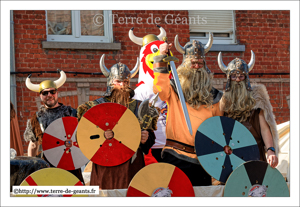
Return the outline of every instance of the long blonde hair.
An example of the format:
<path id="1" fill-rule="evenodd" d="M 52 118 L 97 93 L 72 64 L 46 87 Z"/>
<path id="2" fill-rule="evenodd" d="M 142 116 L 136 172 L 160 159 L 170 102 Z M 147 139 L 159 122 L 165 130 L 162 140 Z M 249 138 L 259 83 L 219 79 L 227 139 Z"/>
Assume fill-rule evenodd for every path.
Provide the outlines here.
<path id="1" fill-rule="evenodd" d="M 199 69 L 192 69 L 191 67 L 191 63 L 190 59 L 186 59 L 184 63 L 180 65 L 177 69 L 178 75 L 181 85 L 185 100 L 191 107 L 196 108 L 196 109 L 202 105 L 206 105 L 208 106 L 212 105 L 213 100 L 213 96 L 210 92 L 212 88 L 212 83 L 213 75 L 207 73 L 204 67 Z"/>
<path id="2" fill-rule="evenodd" d="M 245 81 L 238 82 L 234 81 L 231 81 L 231 90 L 227 92 L 225 92 L 223 98 L 222 97 L 223 101 L 222 109 L 227 117 L 232 118 L 240 122 L 242 122 L 246 121 L 251 114 L 251 111 L 255 105 L 256 102 L 252 95 L 252 92 L 247 90 Z"/>

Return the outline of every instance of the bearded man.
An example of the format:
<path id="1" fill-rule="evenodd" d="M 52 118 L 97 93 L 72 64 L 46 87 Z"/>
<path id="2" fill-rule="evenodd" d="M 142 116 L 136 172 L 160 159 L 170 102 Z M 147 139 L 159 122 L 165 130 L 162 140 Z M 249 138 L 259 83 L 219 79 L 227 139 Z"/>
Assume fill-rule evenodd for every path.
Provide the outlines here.
<path id="1" fill-rule="evenodd" d="M 153 91 L 155 93 L 159 92 L 160 99 L 167 102 L 168 106 L 166 130 L 166 136 L 167 138 L 166 145 L 163 149 L 163 161 L 174 165 L 180 168 L 189 178 L 193 186 L 206 186 L 212 184 L 211 177 L 202 167 L 198 161 L 194 146 L 196 132 L 202 122 L 211 117 L 222 115 L 219 108 L 219 101 L 223 94 L 212 87 L 212 75 L 206 65 L 205 59 L 205 55 L 212 46 L 212 33 L 208 42 L 205 46 L 200 42 L 194 40 L 181 47 L 178 42 L 178 36 L 175 37 L 175 46 L 178 51 L 183 54 L 183 62 L 177 69 L 178 75 L 186 103 L 189 116 L 191 122 L 193 135 L 190 134 L 186 124 L 183 112 L 179 98 L 177 94 L 177 90 L 172 80 L 169 80 L 168 63 L 166 62 L 168 58 L 166 54 L 171 46 L 166 43 L 160 46 L 160 53 L 161 55 L 154 57 L 154 75 L 155 75 Z"/>
<path id="2" fill-rule="evenodd" d="M 141 133 L 141 138 L 140 145 L 136 154 L 136 155 L 124 163 L 119 165 L 110 167 L 97 165 L 93 162 L 91 174 L 90 185 L 97 185 L 101 189 L 121 189 L 128 188 L 130 182 L 133 177 L 139 170 L 145 166 L 143 153 L 148 154 L 149 150 L 155 142 L 155 136 L 153 130 L 143 130 Z M 130 87 L 130 79 L 135 76 L 139 68 L 139 64 L 137 63 L 134 69 L 130 70 L 125 64 L 119 63 L 112 66 L 110 70 L 105 67 L 104 60 L 105 55 L 102 55 L 100 62 L 100 68 L 102 72 L 107 78 L 107 89 L 103 97 L 83 104 L 78 107 L 78 119 L 79 121 L 87 110 L 99 104 L 108 102 L 120 104 L 128 108 L 137 116 L 138 107 L 140 102 L 132 98 L 134 95 L 134 91 Z M 113 138 L 113 133 L 110 129 L 104 132 L 104 136 L 107 140 Z"/>
<path id="3" fill-rule="evenodd" d="M 222 53 L 220 52 L 218 56 L 218 63 L 220 68 L 227 76 L 227 82 L 224 95 L 221 101 L 221 110 L 224 111 L 224 115 L 240 122 L 251 132 L 257 142 L 260 153 L 260 160 L 268 162 L 274 169 L 278 164 L 278 151 L 279 153 L 278 134 L 276 124 L 268 94 L 265 86 L 260 84 L 254 85 L 251 87 L 249 76 L 249 72 L 253 69 L 255 61 L 255 55 L 253 51 L 251 51 L 251 59 L 248 65 L 244 60 L 237 58 L 233 60 L 226 66 L 222 60 Z M 265 152 L 267 152 L 267 159 L 265 153 Z"/>
<path id="4" fill-rule="evenodd" d="M 44 104 L 39 109 L 32 117 L 31 119 L 27 121 L 27 127 L 24 133 L 24 137 L 25 141 L 29 141 L 28 150 L 28 156 L 33 157 L 37 156 L 41 157 L 50 164 L 51 167 L 54 167 L 47 159 L 43 154 L 42 149 L 42 140 L 43 134 L 46 129 L 51 123 L 57 119 L 68 116 L 78 117 L 76 110 L 69 106 L 66 106 L 58 102 L 58 88 L 64 84 L 66 80 L 66 76 L 63 71 L 59 70 L 61 76 L 58 80 L 54 81 L 50 80 L 46 80 L 38 84 L 32 84 L 30 80 L 31 74 L 27 77 L 26 82 L 27 88 L 35 92 L 39 92 L 41 100 Z M 80 167 L 79 169 L 68 171 L 73 174 L 83 183 L 84 183 Z"/>

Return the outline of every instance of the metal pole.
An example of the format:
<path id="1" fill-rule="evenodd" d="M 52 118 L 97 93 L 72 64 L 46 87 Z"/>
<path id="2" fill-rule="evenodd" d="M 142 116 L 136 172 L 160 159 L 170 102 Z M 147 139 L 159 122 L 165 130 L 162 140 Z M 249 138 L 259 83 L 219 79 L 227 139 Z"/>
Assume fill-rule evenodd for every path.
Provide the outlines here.
<path id="1" fill-rule="evenodd" d="M 15 55 L 14 38 L 14 29 L 13 14 L 13 10 L 11 10 L 10 13 L 10 70 L 11 72 L 15 72 Z M 16 75 L 11 73 L 10 76 L 10 99 L 13 104 L 15 108 L 16 114 L 17 112 L 17 108 L 16 91 Z"/>

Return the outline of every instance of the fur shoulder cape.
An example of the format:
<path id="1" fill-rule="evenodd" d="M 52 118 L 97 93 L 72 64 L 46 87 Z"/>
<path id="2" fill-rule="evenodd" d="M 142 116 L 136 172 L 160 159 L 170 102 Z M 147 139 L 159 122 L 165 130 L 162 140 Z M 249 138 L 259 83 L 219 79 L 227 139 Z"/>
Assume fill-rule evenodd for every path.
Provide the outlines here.
<path id="1" fill-rule="evenodd" d="M 256 103 L 254 107 L 254 109 L 258 109 L 259 108 L 263 110 L 264 115 L 265 119 L 268 124 L 270 128 L 271 133 L 273 138 L 273 145 L 275 149 L 276 156 L 278 157 L 278 153 L 280 152 L 279 145 L 279 135 L 277 129 L 277 125 L 275 121 L 275 117 L 273 113 L 273 109 L 271 103 L 270 104 L 270 99 L 266 88 L 265 85 L 259 84 L 255 84 L 257 85 L 252 85 L 253 93 L 252 92 L 253 97 L 256 101 Z"/>

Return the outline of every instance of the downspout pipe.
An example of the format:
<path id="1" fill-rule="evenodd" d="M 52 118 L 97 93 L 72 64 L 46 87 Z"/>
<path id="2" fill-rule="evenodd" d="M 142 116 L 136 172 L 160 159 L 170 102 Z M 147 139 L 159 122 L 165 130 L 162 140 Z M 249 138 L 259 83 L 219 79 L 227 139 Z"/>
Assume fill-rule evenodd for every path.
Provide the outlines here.
<path id="1" fill-rule="evenodd" d="M 13 72 L 17 71 L 16 70 L 15 65 L 15 54 L 14 37 L 14 27 L 13 14 L 13 10 L 11 10 L 10 13 L 10 71 Z M 11 72 L 10 76 L 10 99 L 13 104 L 16 111 L 17 114 L 17 108 L 16 91 L 16 74 L 12 74 Z"/>

